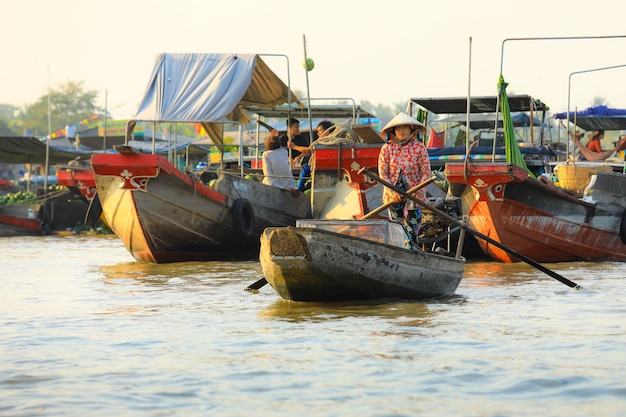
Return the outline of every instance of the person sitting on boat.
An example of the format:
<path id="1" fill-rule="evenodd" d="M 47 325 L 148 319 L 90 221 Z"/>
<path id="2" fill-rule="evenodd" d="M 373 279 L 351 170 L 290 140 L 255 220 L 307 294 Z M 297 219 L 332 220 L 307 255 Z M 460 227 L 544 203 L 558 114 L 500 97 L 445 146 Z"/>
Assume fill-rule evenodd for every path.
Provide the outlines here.
<path id="1" fill-rule="evenodd" d="M 587 144 L 583 146 L 580 141 L 585 134 L 570 132 L 573 141 L 578 147 L 580 152 L 578 156 L 578 160 L 584 161 L 588 160 L 593 161 L 598 161 L 606 159 L 612 152 L 605 152 L 602 148 L 601 141 L 604 137 L 605 133 L 604 129 L 598 129 L 593 132 Z"/>
<path id="2" fill-rule="evenodd" d="M 333 124 L 333 123 L 327 120 L 322 120 L 317 126 L 317 131 L 318 139 L 321 138 L 329 136 L 333 131 L 335 129 L 331 127 L 335 126 Z"/>
<path id="3" fill-rule="evenodd" d="M 295 189 L 296 185 L 288 158 L 288 153 L 287 149 L 282 147 L 279 138 L 275 136 L 268 135 L 265 142 L 266 149 L 262 155 L 262 166 L 264 177 L 262 183 L 284 189 Z"/>
<path id="4" fill-rule="evenodd" d="M 381 178 L 404 191 L 406 191 L 427 180 L 431 175 L 429 156 L 425 145 L 417 139 L 418 131 L 425 133 L 425 126 L 414 118 L 404 113 L 398 113 L 381 131 L 381 135 L 390 139 L 382 146 L 378 160 L 378 173 Z M 407 200 L 400 194 L 386 187 L 383 192 L 383 203 L 393 203 L 388 210 L 390 220 L 401 223 L 406 234 L 405 247 L 409 249 L 418 249 L 419 226 L 421 221 L 421 208 L 413 201 Z M 421 200 L 426 200 L 426 189 L 421 189 L 412 195 Z"/>
<path id="5" fill-rule="evenodd" d="M 292 150 L 303 150 L 294 160 L 294 165 L 296 166 L 300 163 L 297 161 L 301 160 L 301 169 L 297 183 L 297 189 L 303 192 L 311 187 L 310 174 L 311 170 L 308 161 L 310 158 L 311 152 L 310 147 L 304 147 L 293 145 Z M 327 137 L 333 130 L 333 124 L 327 120 L 323 120 L 317 126 L 318 139 L 320 138 Z"/>
<path id="6" fill-rule="evenodd" d="M 270 130 L 269 135 L 273 137 L 277 137 L 282 147 L 291 150 L 287 152 L 287 158 L 291 166 L 301 166 L 301 172 L 299 176 L 297 188 L 300 192 L 305 190 L 306 179 L 310 172 L 310 168 L 308 165 L 308 161 L 310 157 L 310 149 L 308 145 L 308 142 L 304 136 L 300 135 L 299 126 L 300 121 L 294 118 L 287 119 L 288 130 L 289 128 L 288 134 L 285 134 L 279 137 L 279 132 L 275 129 Z"/>
<path id="7" fill-rule="evenodd" d="M 292 166 L 301 166 L 308 163 L 311 152 L 308 141 L 300 132 L 299 126 L 300 124 L 299 120 L 292 117 L 287 122 L 289 133 L 281 136 L 280 139 L 281 146 L 286 148 L 291 149 L 292 162 Z M 291 140 L 289 140 L 289 136 L 291 136 Z"/>
<path id="8" fill-rule="evenodd" d="M 605 132 L 603 129 L 598 129 L 593 132 L 589 141 L 586 146 L 587 148 L 588 149 L 594 152 L 603 152 L 603 150 L 601 144 L 601 140 L 604 138 Z"/>
<path id="9" fill-rule="evenodd" d="M 301 171 L 299 176 L 297 189 L 304 192 L 310 172 L 310 168 L 308 164 L 311 155 L 311 151 L 309 142 L 300 132 L 299 126 L 300 122 L 294 118 L 290 118 L 287 122 L 289 129 L 288 135 L 286 134 L 281 137 L 281 146 L 286 147 L 290 149 L 292 158 L 291 163 L 293 167 L 300 167 Z M 289 140 L 289 136 L 291 136 L 291 140 Z"/>

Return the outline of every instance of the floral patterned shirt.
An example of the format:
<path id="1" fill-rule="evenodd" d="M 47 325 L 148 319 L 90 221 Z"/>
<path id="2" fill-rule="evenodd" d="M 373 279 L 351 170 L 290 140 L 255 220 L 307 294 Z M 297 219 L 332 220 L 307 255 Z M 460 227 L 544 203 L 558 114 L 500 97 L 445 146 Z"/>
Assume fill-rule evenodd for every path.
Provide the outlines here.
<path id="1" fill-rule="evenodd" d="M 424 144 L 416 139 L 412 139 L 407 143 L 402 145 L 392 140 L 383 145 L 379 154 L 378 163 L 378 171 L 380 178 L 394 185 L 396 185 L 401 173 L 408 183 L 409 190 L 427 179 L 431 176 L 430 162 L 427 150 Z M 383 203 L 389 203 L 392 197 L 395 192 L 385 187 L 383 193 Z M 412 195 L 421 200 L 426 200 L 426 188 L 423 188 Z"/>

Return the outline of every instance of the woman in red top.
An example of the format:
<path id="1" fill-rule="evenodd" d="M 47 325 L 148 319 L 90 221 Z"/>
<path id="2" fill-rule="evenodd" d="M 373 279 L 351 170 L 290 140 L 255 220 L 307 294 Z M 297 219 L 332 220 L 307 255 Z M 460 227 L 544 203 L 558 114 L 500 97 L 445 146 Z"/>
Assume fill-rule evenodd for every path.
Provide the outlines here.
<path id="1" fill-rule="evenodd" d="M 601 140 L 605 137 L 604 136 L 605 133 L 603 129 L 597 129 L 599 130 L 595 130 L 586 146 L 589 150 L 591 150 L 595 152 L 603 152 L 601 144 Z"/>
<path id="2" fill-rule="evenodd" d="M 417 139 L 418 131 L 425 132 L 425 126 L 414 118 L 404 113 L 398 113 L 381 131 L 381 135 L 390 139 L 382 146 L 378 160 L 378 173 L 382 179 L 405 191 L 409 190 L 429 178 L 431 174 L 429 157 L 425 145 Z M 392 221 L 396 221 L 402 224 L 406 235 L 405 246 L 408 250 L 418 248 L 419 225 L 421 221 L 421 210 L 417 204 L 390 189 L 385 188 L 383 192 L 383 203 L 393 202 L 389 209 L 389 216 Z M 413 194 L 417 199 L 426 200 L 426 192 L 424 188 Z"/>

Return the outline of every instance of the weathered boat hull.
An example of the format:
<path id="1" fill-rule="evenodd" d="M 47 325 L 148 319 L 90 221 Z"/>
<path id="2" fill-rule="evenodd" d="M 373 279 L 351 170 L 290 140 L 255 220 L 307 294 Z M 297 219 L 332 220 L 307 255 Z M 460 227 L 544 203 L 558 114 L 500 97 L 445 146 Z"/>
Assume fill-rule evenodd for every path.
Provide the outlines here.
<path id="1" fill-rule="evenodd" d="M 296 219 L 309 217 L 310 207 L 308 196 L 268 186 L 255 181 L 224 173 L 220 174 L 212 186 L 208 186 L 180 172 L 164 158 L 158 155 L 136 154 L 121 154 L 117 155 L 95 155 L 92 159 L 92 166 L 105 219 L 113 231 L 124 243 L 127 249 L 137 260 L 159 263 L 199 260 L 230 260 L 258 258 L 259 236 L 265 227 L 294 225 Z"/>
<path id="2" fill-rule="evenodd" d="M 16 204 L 12 205 L 0 206 L 0 237 L 21 236 L 32 236 L 41 235 L 43 230 L 42 227 L 43 223 L 39 217 L 39 211 L 42 204 Z"/>
<path id="3" fill-rule="evenodd" d="M 34 236 L 48 234 L 82 225 L 88 208 L 88 204 L 81 195 L 73 193 L 69 188 L 51 193 L 46 196 L 40 196 L 30 202 L 17 204 L 12 204 L 0 206 L 0 236 Z"/>
<path id="4" fill-rule="evenodd" d="M 464 260 L 439 255 L 413 251 L 383 243 L 316 228 L 303 227 L 289 228 L 266 228 L 261 237 L 260 261 L 265 278 L 282 298 L 298 301 L 324 301 L 390 298 L 413 299 L 430 299 L 454 294 L 463 276 Z"/>
<path id="5" fill-rule="evenodd" d="M 157 263 L 196 260 L 258 259 L 261 232 L 267 227 L 295 225 L 296 220 L 314 217 L 351 218 L 362 216 L 382 203 L 382 187 L 369 181 L 357 172 L 363 166 L 375 168 L 380 145 L 354 144 L 339 146 L 320 146 L 313 152 L 312 196 L 281 189 L 222 172 L 209 186 L 179 171 L 164 158 L 157 155 L 132 153 L 96 155 L 92 158 L 92 167 L 105 223 L 124 243 L 129 252 L 138 260 Z"/>
<path id="6" fill-rule="evenodd" d="M 578 198 L 551 184 L 528 177 L 523 170 L 510 164 L 489 163 L 457 164 L 448 163 L 445 173 L 451 184 L 461 184 L 470 185 L 462 191 L 463 211 L 468 217 L 469 226 L 510 248 L 538 262 L 558 262 L 582 260 L 626 260 L 626 233 L 621 225 L 626 221 L 624 194 L 626 187 L 626 175 L 610 172 L 599 172 L 596 180 L 586 192 L 597 201 L 590 203 Z M 516 258 L 496 247 L 478 239 L 480 246 L 491 259 L 503 262 L 518 262 Z"/>

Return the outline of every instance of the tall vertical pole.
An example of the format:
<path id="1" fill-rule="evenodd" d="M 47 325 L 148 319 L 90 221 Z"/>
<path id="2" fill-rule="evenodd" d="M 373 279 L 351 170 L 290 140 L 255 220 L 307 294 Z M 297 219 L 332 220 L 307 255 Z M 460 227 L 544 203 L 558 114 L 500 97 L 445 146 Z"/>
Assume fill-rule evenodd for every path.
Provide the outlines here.
<path id="1" fill-rule="evenodd" d="M 106 152 L 107 144 L 107 130 L 108 110 L 108 90 L 105 90 L 105 98 L 104 119 L 104 123 L 103 144 L 103 152 Z"/>
<path id="2" fill-rule="evenodd" d="M 312 119 L 311 110 L 311 104 L 309 84 L 309 79 L 308 75 L 309 71 L 308 67 L 306 37 L 303 33 L 304 55 L 304 66 L 306 77 L 307 95 L 308 109 L 309 131 L 309 146 L 313 141 L 312 137 L 313 133 Z"/>
<path id="3" fill-rule="evenodd" d="M 471 93 L 471 74 L 472 52 L 472 37 L 469 37 L 469 56 L 468 61 L 469 59 L 468 68 L 468 87 L 466 109 L 466 149 L 468 149 L 470 144 L 469 141 L 470 117 L 470 111 L 471 107 L 470 103 Z"/>
<path id="4" fill-rule="evenodd" d="M 47 181 L 49 165 L 49 160 L 50 140 L 52 139 L 51 122 L 51 109 L 50 86 L 50 68 L 48 64 L 48 93 L 47 97 L 48 105 L 48 135 L 46 139 L 46 148 L 44 170 L 44 195 L 46 195 L 48 190 L 48 186 Z"/>

